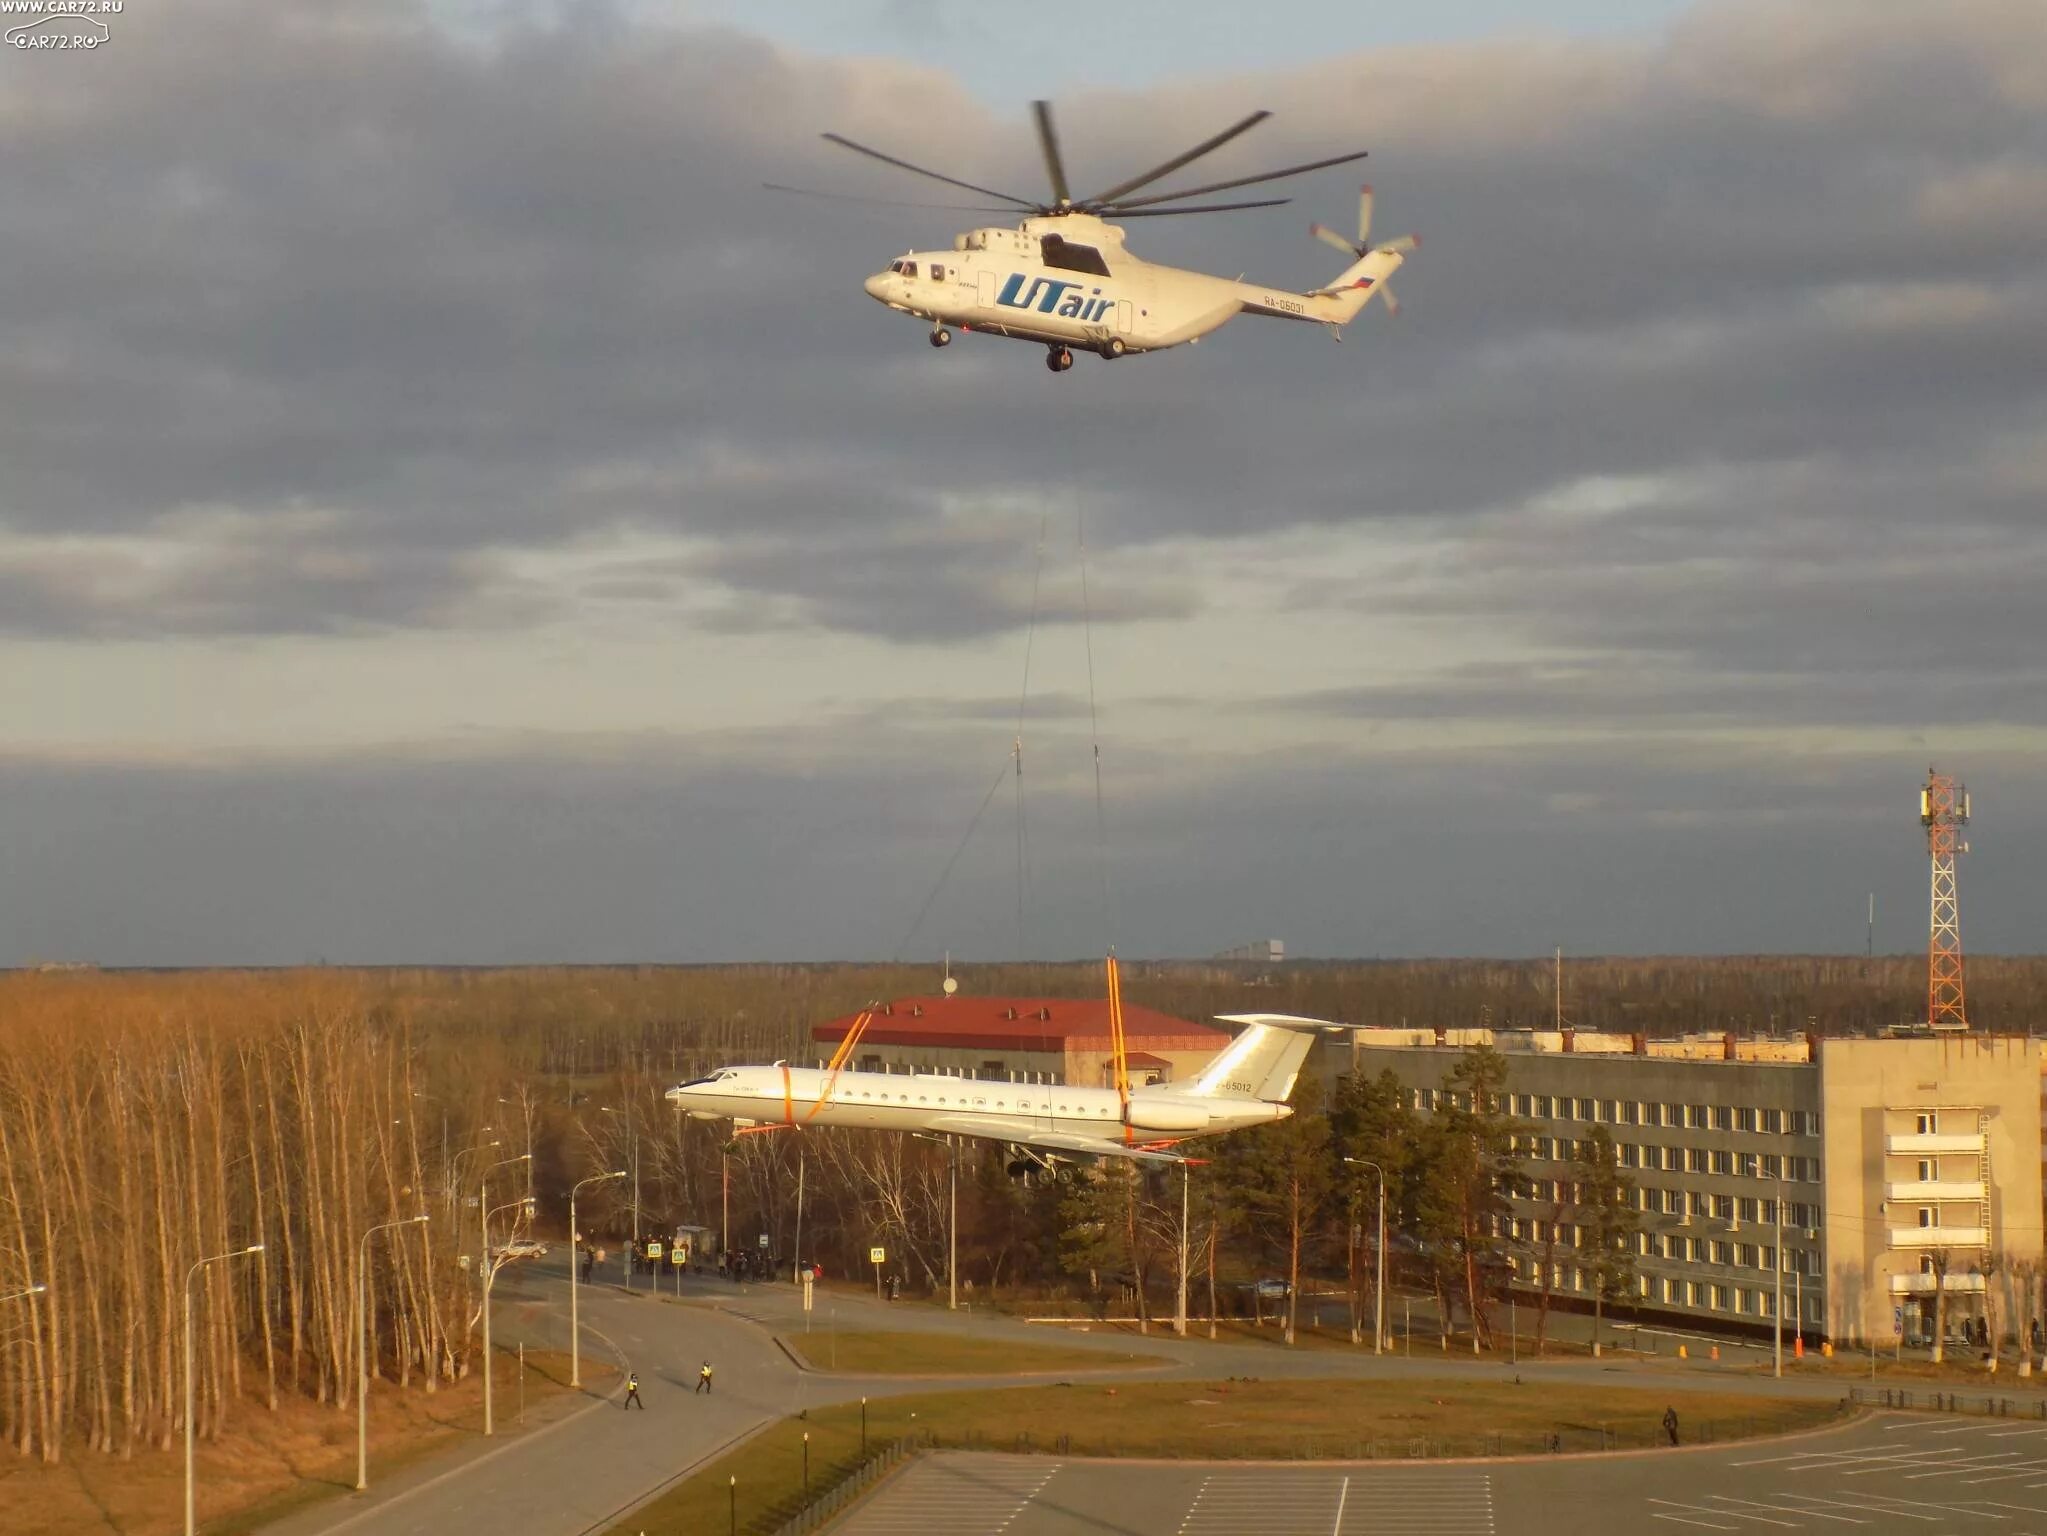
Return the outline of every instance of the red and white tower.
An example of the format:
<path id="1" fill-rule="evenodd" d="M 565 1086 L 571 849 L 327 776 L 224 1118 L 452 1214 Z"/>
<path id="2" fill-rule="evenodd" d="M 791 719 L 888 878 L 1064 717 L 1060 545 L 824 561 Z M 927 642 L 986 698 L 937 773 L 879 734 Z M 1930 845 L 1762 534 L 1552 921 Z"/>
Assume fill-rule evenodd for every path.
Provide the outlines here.
<path id="1" fill-rule="evenodd" d="M 1969 792 L 1955 779 L 1931 769 L 1921 794 L 1921 820 L 1927 831 L 1931 868 L 1928 1022 L 1935 1029 L 1963 1029 L 1967 1027 L 1964 1002 L 1963 956 L 1959 931 L 1956 856 L 1969 850 L 1967 842 L 1960 839 L 1959 831 L 1970 819 Z"/>

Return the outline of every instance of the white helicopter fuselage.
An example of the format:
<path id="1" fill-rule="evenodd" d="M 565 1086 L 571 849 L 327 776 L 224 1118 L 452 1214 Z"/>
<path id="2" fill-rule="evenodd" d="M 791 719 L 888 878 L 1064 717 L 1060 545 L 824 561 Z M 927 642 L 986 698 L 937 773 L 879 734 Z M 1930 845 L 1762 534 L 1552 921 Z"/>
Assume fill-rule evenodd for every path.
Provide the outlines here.
<path id="1" fill-rule="evenodd" d="M 951 251 L 911 252 L 865 282 L 866 292 L 889 307 L 932 323 L 935 342 L 944 327 L 1096 352 L 1106 357 L 1161 350 L 1198 340 L 1243 313 L 1342 327 L 1358 314 L 1375 289 L 1404 259 L 1398 252 L 1370 252 L 1326 288 L 1306 294 L 1149 262 L 1128 253 L 1122 229 L 1090 214 L 1072 213 L 1024 220 L 1017 228 L 983 228 L 958 236 Z"/>

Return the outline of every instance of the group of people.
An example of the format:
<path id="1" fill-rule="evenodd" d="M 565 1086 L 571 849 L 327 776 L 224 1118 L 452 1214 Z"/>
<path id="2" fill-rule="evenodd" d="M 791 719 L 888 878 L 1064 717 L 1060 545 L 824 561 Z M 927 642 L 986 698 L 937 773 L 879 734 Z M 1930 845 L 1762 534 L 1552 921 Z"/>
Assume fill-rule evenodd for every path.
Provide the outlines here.
<path id="1" fill-rule="evenodd" d="M 637 1371 L 629 1370 L 626 1379 L 626 1396 L 622 1406 L 627 1411 L 635 1407 L 647 1411 L 640 1395 Z M 700 1366 L 694 1395 L 710 1394 L 713 1389 L 714 1368 L 707 1358 Z"/>

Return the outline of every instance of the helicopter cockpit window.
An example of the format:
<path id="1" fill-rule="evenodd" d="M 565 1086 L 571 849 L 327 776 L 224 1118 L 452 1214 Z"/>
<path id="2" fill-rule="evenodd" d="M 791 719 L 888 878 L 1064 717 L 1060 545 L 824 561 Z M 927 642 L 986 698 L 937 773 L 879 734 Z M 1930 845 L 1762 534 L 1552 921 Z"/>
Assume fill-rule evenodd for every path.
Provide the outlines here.
<path id="1" fill-rule="evenodd" d="M 1105 276 L 1110 272 L 1097 248 L 1067 242 L 1061 235 L 1053 234 L 1042 237 L 1041 253 L 1044 264 L 1052 268 Z"/>

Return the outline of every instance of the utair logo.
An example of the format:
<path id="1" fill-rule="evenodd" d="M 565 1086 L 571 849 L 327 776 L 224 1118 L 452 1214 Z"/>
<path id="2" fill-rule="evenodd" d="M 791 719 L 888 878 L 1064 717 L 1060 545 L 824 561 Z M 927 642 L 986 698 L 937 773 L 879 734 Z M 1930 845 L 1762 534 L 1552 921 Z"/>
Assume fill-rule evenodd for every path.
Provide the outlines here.
<path id="1" fill-rule="evenodd" d="M 1100 318 L 1115 301 L 1100 297 L 1101 289 L 1095 288 L 1084 295 L 1079 283 L 1040 277 L 1028 279 L 1021 273 L 1013 273 L 998 294 L 998 302 L 1002 305 L 1091 322 Z"/>

